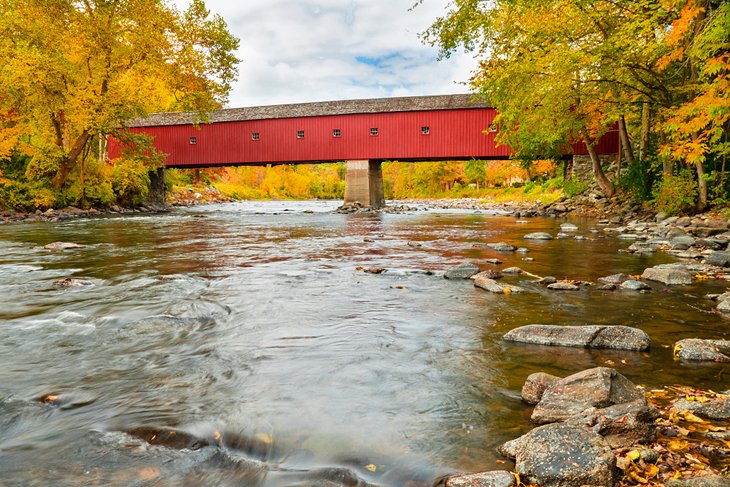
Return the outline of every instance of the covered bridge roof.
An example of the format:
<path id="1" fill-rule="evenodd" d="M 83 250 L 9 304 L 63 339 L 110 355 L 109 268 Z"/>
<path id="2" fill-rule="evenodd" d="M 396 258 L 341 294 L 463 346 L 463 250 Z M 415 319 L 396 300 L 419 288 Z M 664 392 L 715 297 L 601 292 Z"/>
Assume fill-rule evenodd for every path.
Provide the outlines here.
<path id="1" fill-rule="evenodd" d="M 468 94 L 383 98 L 317 102 L 224 109 L 210 113 L 210 122 L 228 122 L 337 115 L 445 110 L 476 108 L 486 108 L 485 103 L 473 100 L 473 96 Z M 135 127 L 144 127 L 182 125 L 187 125 L 200 122 L 199 114 L 192 112 L 153 113 L 146 118 L 133 120 L 130 126 Z"/>

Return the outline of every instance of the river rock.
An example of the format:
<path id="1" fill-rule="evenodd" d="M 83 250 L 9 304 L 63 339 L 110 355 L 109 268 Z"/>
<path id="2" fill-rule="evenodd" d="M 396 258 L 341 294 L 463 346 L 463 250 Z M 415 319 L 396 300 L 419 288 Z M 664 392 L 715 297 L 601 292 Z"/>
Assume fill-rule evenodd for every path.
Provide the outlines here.
<path id="1" fill-rule="evenodd" d="M 656 432 L 655 421 L 660 415 L 657 409 L 642 398 L 635 401 L 618 404 L 604 408 L 590 408 L 569 419 L 568 422 L 585 426 L 603 437 L 612 448 L 621 448 L 637 443 L 650 443 L 656 439 Z"/>
<path id="2" fill-rule="evenodd" d="M 691 247 L 695 244 L 695 238 L 690 235 L 678 235 L 671 238 L 670 241 L 671 248 L 674 250 L 685 250 Z"/>
<path id="3" fill-rule="evenodd" d="M 730 396 L 720 396 L 705 403 L 683 399 L 678 401 L 673 405 L 673 409 L 680 411 L 689 411 L 700 417 L 713 420 L 730 420 Z"/>
<path id="4" fill-rule="evenodd" d="M 543 232 L 534 232 L 528 234 L 524 236 L 524 239 L 533 240 L 552 240 L 553 238 L 549 233 Z"/>
<path id="5" fill-rule="evenodd" d="M 577 226 L 571 223 L 564 223 L 560 225 L 561 230 L 564 232 L 573 232 L 578 230 Z"/>
<path id="6" fill-rule="evenodd" d="M 82 248 L 85 246 L 80 244 L 68 242 L 54 242 L 43 246 L 44 249 L 51 250 L 60 250 L 77 249 Z"/>
<path id="7" fill-rule="evenodd" d="M 534 281 L 537 284 L 548 286 L 548 285 L 553 284 L 557 282 L 556 278 L 552 276 L 546 276 Z"/>
<path id="8" fill-rule="evenodd" d="M 629 279 L 628 275 L 621 273 L 616 274 L 599 278 L 598 277 L 597 281 L 605 284 L 612 284 L 617 285 Z"/>
<path id="9" fill-rule="evenodd" d="M 72 278 L 66 278 L 55 281 L 53 284 L 56 287 L 80 287 L 85 286 L 92 285 L 91 281 Z"/>
<path id="10" fill-rule="evenodd" d="M 540 401 L 535 407 L 532 416 L 533 421 L 541 424 L 566 420 L 592 407 L 599 408 L 605 408 L 613 405 L 637 401 L 646 401 L 642 392 L 638 390 L 634 384 L 614 369 L 603 367 L 596 367 L 572 375 L 558 381 L 546 389 Z"/>
<path id="11" fill-rule="evenodd" d="M 648 290 L 651 289 L 648 285 L 640 281 L 630 279 L 621 283 L 620 288 L 622 289 L 636 291 Z"/>
<path id="12" fill-rule="evenodd" d="M 681 340 L 675 343 L 674 348 L 674 352 L 675 356 L 684 361 L 693 361 L 726 362 L 730 362 L 730 340 L 718 340 L 690 338 Z"/>
<path id="13" fill-rule="evenodd" d="M 501 265 L 503 262 L 500 260 L 496 258 L 488 258 L 490 259 L 485 259 L 485 262 L 494 265 Z"/>
<path id="14" fill-rule="evenodd" d="M 503 273 L 498 270 L 489 269 L 479 273 L 475 275 L 470 278 L 471 280 L 475 280 L 479 278 L 498 279 L 503 278 Z"/>
<path id="15" fill-rule="evenodd" d="M 519 286 L 502 284 L 494 280 L 486 277 L 481 277 L 477 276 L 473 281 L 475 286 L 490 292 L 495 293 L 502 294 L 521 293 L 525 290 Z"/>
<path id="16" fill-rule="evenodd" d="M 523 401 L 528 404 L 537 404 L 540 400 L 546 389 L 561 379 L 560 377 L 555 376 L 542 372 L 538 372 L 530 375 L 526 380 L 521 391 L 521 396 Z"/>
<path id="17" fill-rule="evenodd" d="M 686 479 L 671 479 L 666 482 L 666 487 L 730 487 L 730 479 L 717 475 L 703 475 Z"/>
<path id="18" fill-rule="evenodd" d="M 512 245 L 508 244 L 504 242 L 500 242 L 498 243 L 488 243 L 486 246 L 491 249 L 500 252 L 514 252 L 516 249 L 516 247 Z"/>
<path id="19" fill-rule="evenodd" d="M 509 268 L 501 269 L 502 273 L 507 274 L 519 274 L 524 273 L 522 269 L 518 267 L 507 267 Z"/>
<path id="20" fill-rule="evenodd" d="M 465 263 L 452 268 L 448 270 L 444 273 L 444 279 L 468 279 L 475 275 L 479 273 L 480 270 L 479 267 L 474 264 L 470 263 Z"/>
<path id="21" fill-rule="evenodd" d="M 698 239 L 695 244 L 695 246 L 705 249 L 716 251 L 725 249 L 727 245 L 727 241 L 721 240 L 708 238 L 703 239 Z"/>
<path id="22" fill-rule="evenodd" d="M 577 326 L 568 326 L 533 324 L 513 329 L 502 336 L 503 340 L 551 346 L 556 346 L 629 350 L 638 351 L 648 350 L 650 346 L 650 340 L 647 334 L 640 329 L 624 326 L 607 326 L 599 325 Z"/>
<path id="23" fill-rule="evenodd" d="M 580 426 L 563 423 L 558 423 L 538 427 L 521 437 L 506 443 L 500 448 L 501 452 L 515 459 L 516 468 L 525 484 L 537 484 L 541 487 L 572 487 L 588 485 L 611 487 L 615 480 L 616 458 L 607 442 L 599 435 Z"/>
<path id="24" fill-rule="evenodd" d="M 551 284 L 547 285 L 547 288 L 551 290 L 562 291 L 577 291 L 581 288 L 571 283 L 565 282 L 556 282 Z"/>
<path id="25" fill-rule="evenodd" d="M 510 487 L 515 485 L 515 475 L 506 471 L 492 471 L 472 474 L 458 474 L 447 477 L 444 483 L 446 487 Z"/>
<path id="26" fill-rule="evenodd" d="M 666 285 L 688 285 L 692 283 L 692 277 L 689 271 L 683 269 L 671 268 L 654 267 L 645 269 L 642 275 L 642 279 L 656 281 L 664 283 Z"/>
<path id="27" fill-rule="evenodd" d="M 705 260 L 705 263 L 710 265 L 722 267 L 730 267 L 730 252 L 726 251 L 714 251 L 708 255 Z"/>
<path id="28" fill-rule="evenodd" d="M 210 445 L 209 441 L 205 439 L 197 437 L 189 433 L 175 429 L 163 427 L 153 427 L 144 426 L 123 431 L 129 435 L 140 439 L 152 445 L 159 445 L 171 448 L 195 450 Z"/>

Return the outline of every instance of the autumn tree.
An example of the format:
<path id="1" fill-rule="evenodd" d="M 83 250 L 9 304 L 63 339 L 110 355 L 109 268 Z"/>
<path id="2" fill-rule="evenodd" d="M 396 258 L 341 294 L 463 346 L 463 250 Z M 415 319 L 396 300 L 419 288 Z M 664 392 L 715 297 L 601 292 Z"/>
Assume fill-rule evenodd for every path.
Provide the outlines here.
<path id="1" fill-rule="evenodd" d="M 211 17 L 202 0 L 193 0 L 187 11 L 179 12 L 162 0 L 0 0 L 0 105 L 0 128 L 8 123 L 6 114 L 11 113 L 22 121 L 28 129 L 25 135 L 33 155 L 29 171 L 52 182 L 54 188 L 61 188 L 67 183 L 70 173 L 92 146 L 93 141 L 116 133 L 131 120 L 154 111 L 175 110 L 197 111 L 204 118 L 206 112 L 221 107 L 226 100 L 237 72 L 237 60 L 234 54 L 239 41 L 228 32 L 225 22 L 218 16 Z"/>
<path id="2" fill-rule="evenodd" d="M 610 127 L 618 126 L 625 160 L 632 164 L 636 161 L 646 169 L 654 153 L 662 157 L 664 174 L 669 176 L 677 163 L 696 167 L 701 206 L 707 199 L 705 160 L 726 157 L 728 94 L 727 90 L 729 37 L 728 3 L 708 0 L 498 0 L 487 2 L 476 0 L 455 0 L 446 14 L 435 21 L 425 38 L 439 47 L 445 57 L 460 46 L 476 52 L 481 61 L 471 81 L 473 89 L 499 110 L 500 133 L 497 141 L 510 145 L 522 159 L 565 153 L 572 142 L 584 141 L 591 157 L 596 180 L 607 195 L 614 193 L 613 185 L 606 177 L 591 146 Z"/>

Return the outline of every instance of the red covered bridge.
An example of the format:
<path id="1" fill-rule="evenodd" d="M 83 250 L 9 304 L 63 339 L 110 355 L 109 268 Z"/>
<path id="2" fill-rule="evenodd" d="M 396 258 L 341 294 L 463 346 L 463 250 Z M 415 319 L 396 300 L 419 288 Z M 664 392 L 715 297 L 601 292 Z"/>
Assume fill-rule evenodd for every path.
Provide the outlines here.
<path id="1" fill-rule="evenodd" d="M 321 102 L 227 109 L 210 114 L 211 123 L 195 125 L 196 115 L 188 113 L 169 113 L 155 114 L 134 124 L 130 131 L 141 132 L 154 136 L 154 144 L 158 150 L 168 155 L 165 166 L 180 168 L 247 165 L 317 163 L 347 161 L 347 174 L 345 202 L 359 202 L 366 206 L 381 207 L 383 202 L 381 162 L 385 160 L 416 161 L 483 159 L 504 159 L 510 156 L 510 147 L 494 145 L 496 130 L 491 129 L 496 112 L 482 103 L 473 102 L 470 95 L 433 96 Z M 617 135 L 609 132 L 596 147 L 599 154 L 613 154 L 617 152 Z M 575 146 L 575 153 L 585 153 L 585 147 Z M 118 151 L 112 146 L 112 156 Z"/>

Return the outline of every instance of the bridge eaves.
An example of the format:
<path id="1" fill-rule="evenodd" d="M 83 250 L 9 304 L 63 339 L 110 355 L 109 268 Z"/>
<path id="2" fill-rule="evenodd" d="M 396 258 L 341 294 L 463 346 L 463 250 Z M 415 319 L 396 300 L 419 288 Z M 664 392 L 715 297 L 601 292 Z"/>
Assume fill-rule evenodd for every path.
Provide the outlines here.
<path id="1" fill-rule="evenodd" d="M 445 95 L 348 100 L 316 102 L 225 109 L 209 113 L 210 122 L 231 122 L 274 119 L 329 116 L 334 115 L 366 114 L 404 112 L 487 108 L 486 104 L 469 94 L 458 94 L 454 95 Z M 185 125 L 201 122 L 199 114 L 192 112 L 153 113 L 146 118 L 133 120 L 128 127 L 147 127 Z"/>

